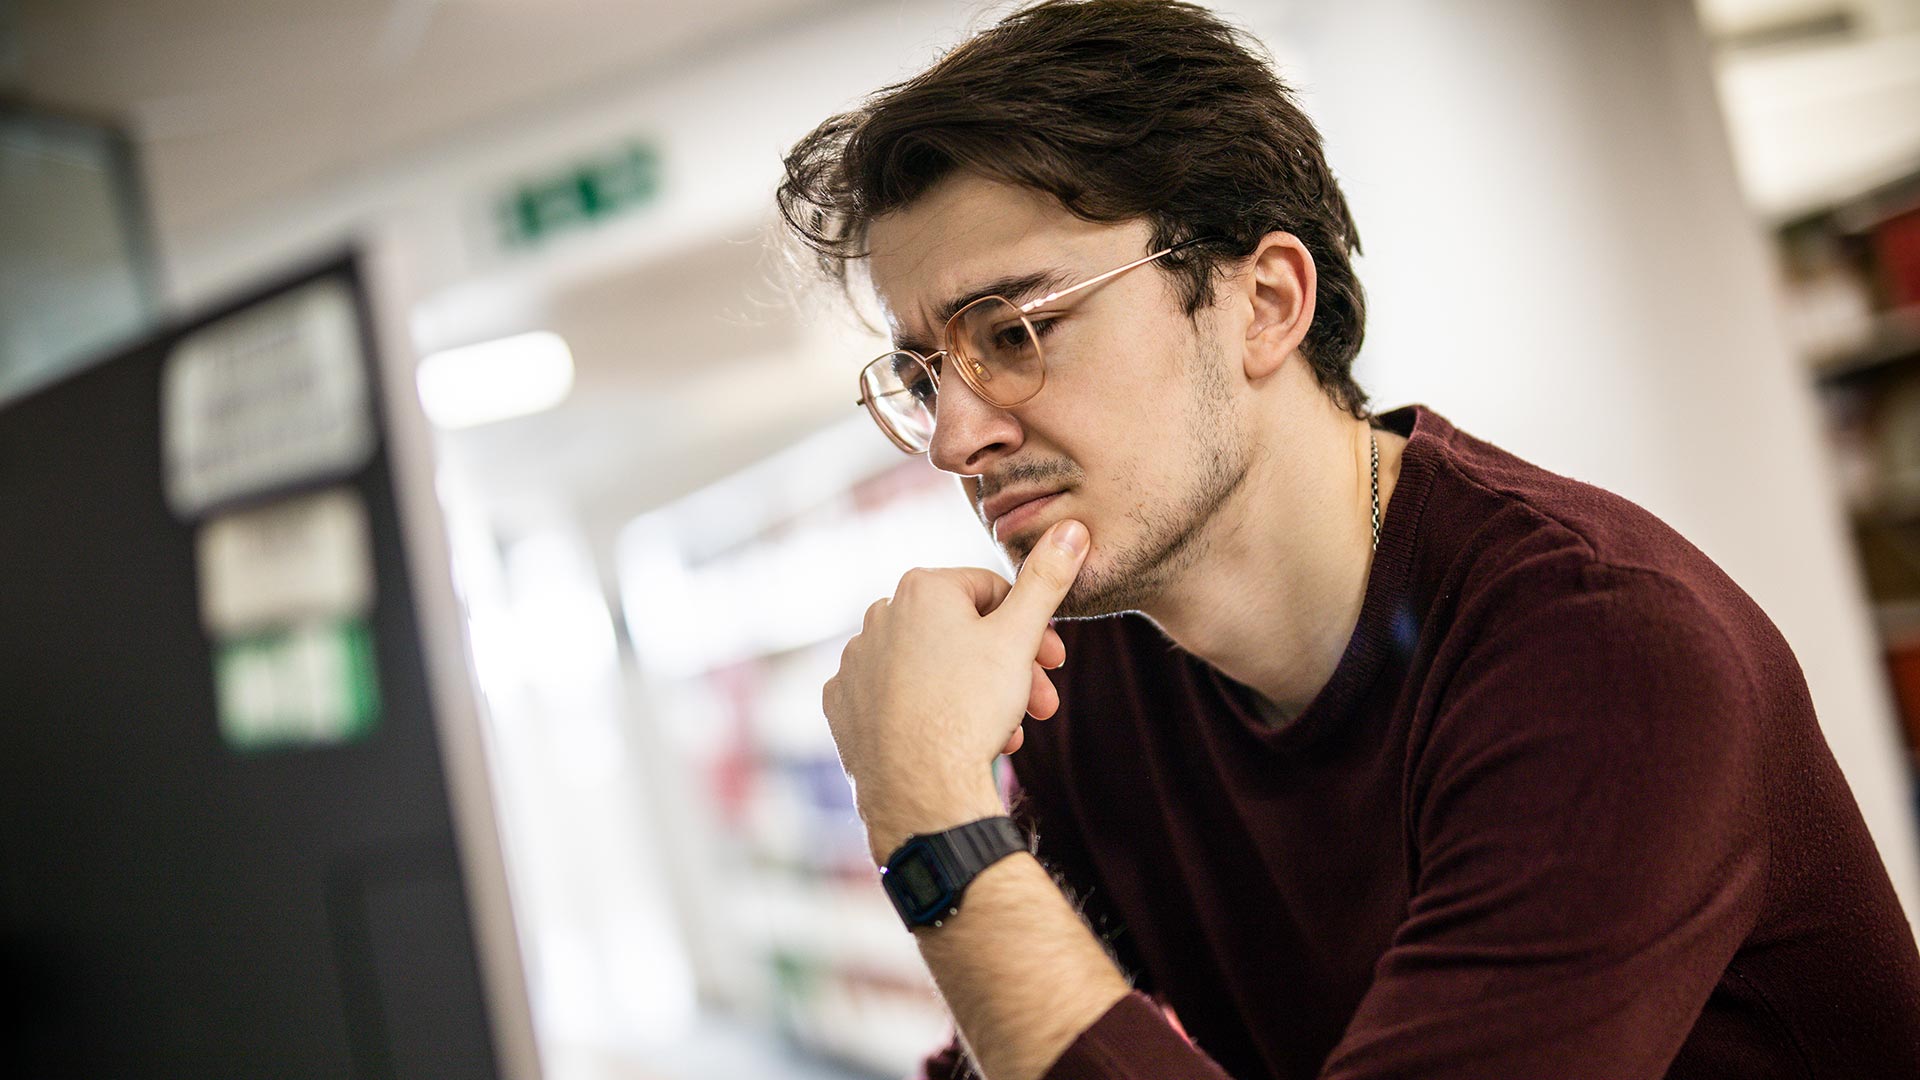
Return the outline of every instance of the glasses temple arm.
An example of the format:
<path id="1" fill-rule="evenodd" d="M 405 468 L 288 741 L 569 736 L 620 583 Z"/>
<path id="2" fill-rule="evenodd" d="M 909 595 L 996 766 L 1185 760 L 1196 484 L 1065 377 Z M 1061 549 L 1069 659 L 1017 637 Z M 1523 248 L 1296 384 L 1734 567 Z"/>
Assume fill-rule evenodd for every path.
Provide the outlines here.
<path id="1" fill-rule="evenodd" d="M 853 403 L 857 406 L 864 406 L 868 400 L 879 397 L 892 396 L 912 392 L 905 388 L 883 391 L 876 395 L 864 396 Z"/>
<path id="2" fill-rule="evenodd" d="M 1060 298 L 1101 283 L 1185 247 L 1214 237 L 1199 237 L 1177 244 L 1081 282 L 1020 305 L 1019 309 L 1022 314 L 1028 313 Z"/>

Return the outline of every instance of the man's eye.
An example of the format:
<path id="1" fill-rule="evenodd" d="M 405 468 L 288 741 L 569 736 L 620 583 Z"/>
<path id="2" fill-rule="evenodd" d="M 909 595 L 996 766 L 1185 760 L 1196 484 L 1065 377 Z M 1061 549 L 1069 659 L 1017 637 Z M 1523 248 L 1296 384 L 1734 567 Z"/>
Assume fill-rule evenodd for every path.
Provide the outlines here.
<path id="1" fill-rule="evenodd" d="M 999 351 L 1015 352 L 1029 348 L 1035 339 L 1046 339 L 1062 320 L 1062 316 L 1051 314 L 1032 316 L 1024 323 L 1015 322 L 1002 327 L 994 335 L 994 347 Z M 1029 334 L 1028 325 L 1032 328 Z"/>
<path id="2" fill-rule="evenodd" d="M 918 371 L 905 381 L 905 388 L 916 401 L 925 404 L 931 402 L 935 394 L 936 382 L 923 371 Z"/>

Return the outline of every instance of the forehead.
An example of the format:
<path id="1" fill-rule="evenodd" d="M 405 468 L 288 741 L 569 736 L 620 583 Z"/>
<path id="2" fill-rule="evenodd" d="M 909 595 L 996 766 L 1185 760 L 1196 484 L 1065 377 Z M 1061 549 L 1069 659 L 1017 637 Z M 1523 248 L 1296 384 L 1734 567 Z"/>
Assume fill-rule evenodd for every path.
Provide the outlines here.
<path id="1" fill-rule="evenodd" d="M 941 303 L 1002 277 L 1065 268 L 1091 274 L 1107 268 L 1102 259 L 1125 259 L 1131 251 L 1144 245 L 1148 230 L 1144 223 L 1100 224 L 1077 218 L 1046 193 L 961 171 L 939 183 L 908 207 L 875 219 L 868 230 L 869 269 L 880 307 L 895 335 L 925 336 Z"/>

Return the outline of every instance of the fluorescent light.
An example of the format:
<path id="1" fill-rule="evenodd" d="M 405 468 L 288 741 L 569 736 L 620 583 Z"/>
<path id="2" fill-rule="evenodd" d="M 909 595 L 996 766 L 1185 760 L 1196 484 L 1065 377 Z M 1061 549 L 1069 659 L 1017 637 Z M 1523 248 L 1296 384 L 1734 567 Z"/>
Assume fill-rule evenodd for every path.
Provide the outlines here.
<path id="1" fill-rule="evenodd" d="M 415 379 L 425 412 L 435 425 L 446 430 L 469 427 L 553 408 L 567 397 L 573 383 L 574 365 L 570 349 L 559 335 L 546 331 L 537 331 L 429 354 L 420 362 Z"/>

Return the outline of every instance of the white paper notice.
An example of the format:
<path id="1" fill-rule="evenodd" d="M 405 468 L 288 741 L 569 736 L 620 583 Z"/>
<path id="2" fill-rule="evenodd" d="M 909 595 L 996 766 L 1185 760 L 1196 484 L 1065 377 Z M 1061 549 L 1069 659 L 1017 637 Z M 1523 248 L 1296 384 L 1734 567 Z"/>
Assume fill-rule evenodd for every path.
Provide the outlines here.
<path id="1" fill-rule="evenodd" d="M 365 463 L 375 446 L 367 383 L 353 305 L 342 282 L 323 281 L 224 319 L 182 340 L 163 371 L 162 432 L 165 490 L 170 507 L 182 518 L 196 517 L 212 505 L 305 480 L 348 473 Z"/>
<path id="2" fill-rule="evenodd" d="M 372 610 L 375 588 L 368 515 L 357 493 L 344 489 L 334 489 L 210 519 L 197 534 L 197 556 L 202 623 L 211 638 L 223 640 L 309 620 L 342 620 L 362 617 Z"/>

